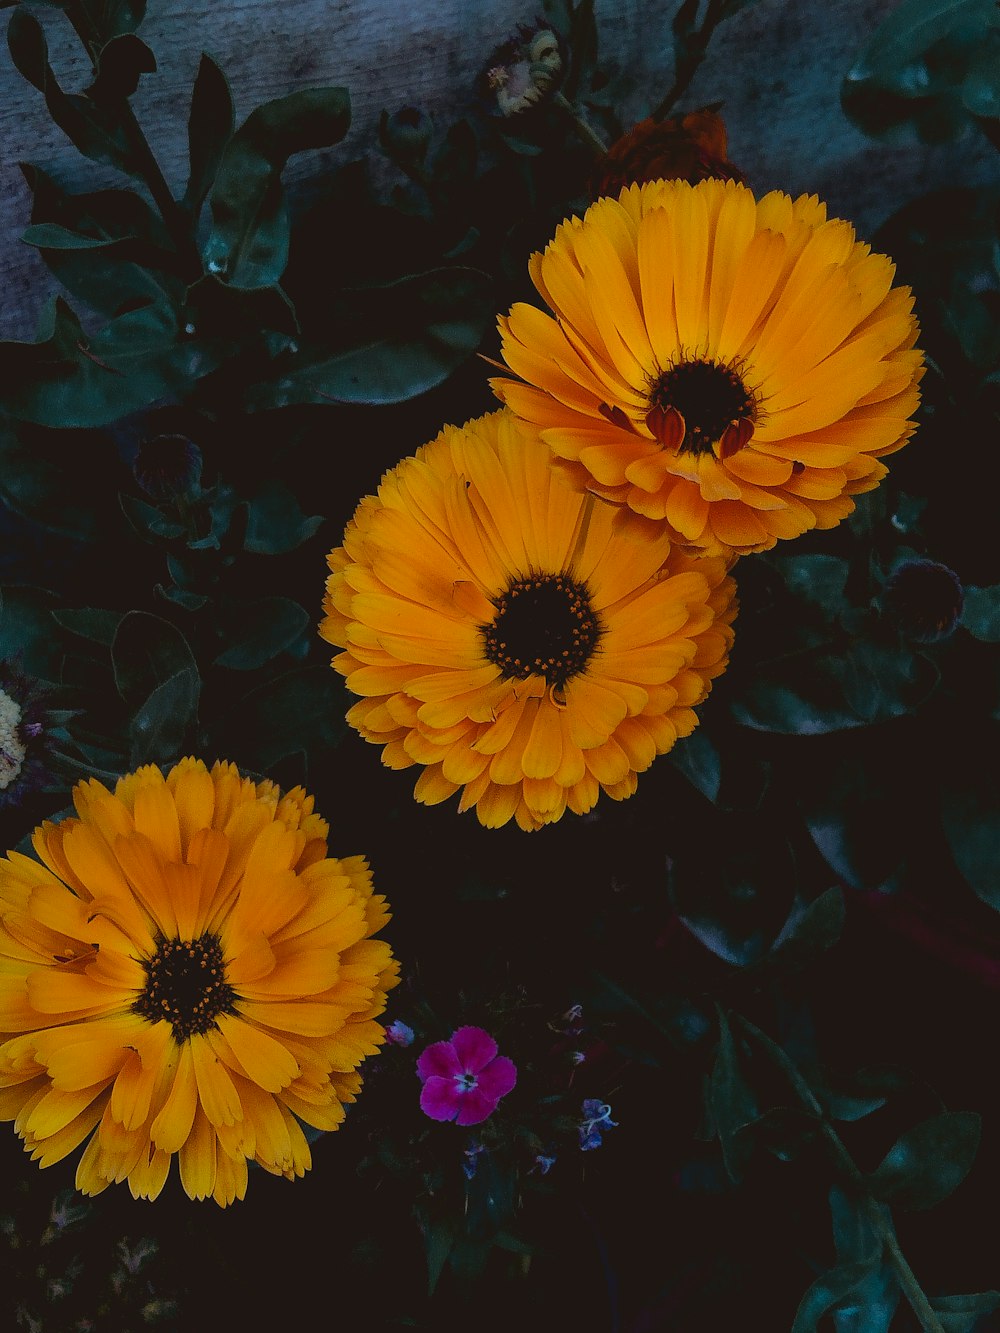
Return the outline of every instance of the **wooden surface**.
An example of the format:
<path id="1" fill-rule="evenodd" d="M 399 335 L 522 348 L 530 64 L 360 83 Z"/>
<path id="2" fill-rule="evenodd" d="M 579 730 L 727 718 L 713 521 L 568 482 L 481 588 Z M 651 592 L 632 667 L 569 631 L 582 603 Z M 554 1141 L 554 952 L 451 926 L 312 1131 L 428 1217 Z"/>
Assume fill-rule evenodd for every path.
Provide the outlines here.
<path id="1" fill-rule="evenodd" d="M 354 111 L 351 135 L 327 160 L 348 160 L 370 144 L 381 108 L 420 104 L 445 124 L 472 102 L 474 78 L 494 46 L 536 10 L 530 0 L 438 0 L 406 5 L 393 0 L 151 0 L 141 34 L 157 55 L 159 69 L 145 79 L 132 102 L 172 186 L 182 186 L 186 169 L 186 119 L 191 86 L 202 49 L 213 55 L 229 75 L 240 119 L 262 101 L 300 88 L 335 84 L 349 87 Z M 730 132 L 731 155 L 756 187 L 818 192 L 836 213 L 852 218 L 866 235 L 901 202 L 937 185 L 995 179 L 997 155 L 971 137 L 957 146 L 901 148 L 872 143 L 853 130 L 838 109 L 839 82 L 870 33 L 896 0 L 758 0 L 721 29 L 683 105 L 687 108 L 721 100 Z M 26 159 L 47 168 L 68 188 L 83 189 L 118 183 L 117 173 L 81 158 L 48 119 L 41 96 L 13 70 L 5 42 L 0 53 L 0 280 L 3 292 L 0 336 L 32 338 L 37 312 L 55 286 L 35 253 L 17 239 L 28 218 L 29 196 L 16 163 Z M 670 22 L 678 0 L 596 0 L 603 55 L 635 71 L 635 91 L 625 110 L 638 119 L 657 103 L 672 74 Z M 89 72 L 74 35 L 56 8 L 36 7 L 50 41 L 52 64 L 67 91 L 84 87 Z M 289 179 L 322 169 L 324 154 L 308 154 L 292 160 Z"/>

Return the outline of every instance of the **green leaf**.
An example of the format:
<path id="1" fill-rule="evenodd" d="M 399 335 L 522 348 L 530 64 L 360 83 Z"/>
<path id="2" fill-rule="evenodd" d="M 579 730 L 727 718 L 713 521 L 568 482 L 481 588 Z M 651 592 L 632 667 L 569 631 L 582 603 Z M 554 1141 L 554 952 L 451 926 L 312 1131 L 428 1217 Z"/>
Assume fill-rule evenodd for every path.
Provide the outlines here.
<path id="1" fill-rule="evenodd" d="M 118 238 L 85 236 L 54 223 L 31 224 L 23 233 L 21 238 L 25 243 L 44 249 L 81 250 L 107 247 L 118 244 Z"/>
<path id="2" fill-rule="evenodd" d="M 123 615 L 121 612 L 92 608 L 81 609 L 64 609 L 52 612 L 53 619 L 63 628 L 74 634 L 110 648 Z"/>
<path id="3" fill-rule="evenodd" d="M 977 751 L 979 763 L 973 762 L 971 757 L 951 770 L 948 782 L 942 788 L 942 816 L 945 835 L 956 866 L 980 899 L 1000 911 L 1000 787 L 992 767 L 992 752 L 984 746 Z"/>
<path id="4" fill-rule="evenodd" d="M 122 491 L 118 498 L 123 511 L 134 531 L 145 540 L 156 543 L 160 540 L 172 540 L 181 536 L 185 530 L 182 525 L 166 518 L 160 510 Z"/>
<path id="5" fill-rule="evenodd" d="M 123 700 L 131 707 L 142 705 L 158 686 L 187 670 L 197 673 L 196 663 L 185 638 L 175 626 L 157 616 L 141 611 L 131 611 L 122 618 L 110 647 L 116 685 Z"/>
<path id="6" fill-rule="evenodd" d="M 183 205 L 197 215 L 205 198 L 215 182 L 225 149 L 232 136 L 234 127 L 234 113 L 232 96 L 225 74 L 209 55 L 203 53 L 194 85 L 188 124 L 188 137 L 190 170 Z"/>
<path id="7" fill-rule="evenodd" d="M 223 152 L 210 199 L 212 229 L 202 250 L 206 269 L 238 287 L 269 287 L 280 279 L 288 259 L 289 221 L 279 176 L 290 154 L 338 144 L 350 125 L 350 103 L 346 89 L 328 88 L 301 91 L 257 107 L 231 139 Z"/>
<path id="8" fill-rule="evenodd" d="M 0 662 L 19 654 L 24 672 L 41 680 L 60 681 L 63 657 L 62 648 L 52 630 L 51 614 L 54 609 L 55 594 L 45 589 L 29 586 L 5 586 L 0 603 Z"/>
<path id="9" fill-rule="evenodd" d="M 428 1273 L 428 1296 L 432 1296 L 446 1264 L 455 1246 L 457 1238 L 457 1225 L 449 1219 L 442 1219 L 434 1222 L 424 1222 L 422 1226 Z"/>
<path id="10" fill-rule="evenodd" d="M 980 1293 L 966 1295 L 930 1297 L 930 1305 L 937 1315 L 944 1333 L 973 1333 L 979 1327 L 982 1317 L 994 1312 L 1000 1305 L 1000 1291 L 988 1291 Z"/>
<path id="11" fill-rule="evenodd" d="M 908 850 L 912 832 L 904 802 L 900 798 L 907 775 L 898 770 L 890 747 L 880 747 L 873 753 L 826 754 L 821 762 L 803 767 L 797 786 L 798 803 L 817 849 L 838 875 L 854 888 L 877 888 L 886 882 L 902 863 Z"/>
<path id="12" fill-rule="evenodd" d="M 739 697 L 730 703 L 735 720 L 754 729 L 785 734 L 818 734 L 867 726 L 909 714 L 929 695 L 940 679 L 936 668 L 928 659 L 904 646 L 879 643 L 863 637 L 837 644 L 800 652 L 779 662 L 762 664 Z"/>
<path id="13" fill-rule="evenodd" d="M 848 561 L 841 557 L 823 554 L 776 557 L 773 562 L 781 573 L 790 592 L 819 608 L 827 618 L 834 618 L 847 608 L 845 588 L 849 571 Z"/>
<path id="14" fill-rule="evenodd" d="M 351 294 L 353 319 L 344 321 L 336 350 L 312 346 L 282 358 L 280 378 L 254 386 L 249 389 L 248 405 L 253 408 L 283 407 L 291 404 L 327 402 L 385 404 L 406 401 L 439 384 L 475 351 L 494 316 L 493 280 L 476 269 L 457 267 L 437 269 Z"/>
<path id="15" fill-rule="evenodd" d="M 965 586 L 964 591 L 964 604 L 960 623 L 978 640 L 991 643 L 1000 642 L 1000 585 L 992 585 L 988 587 Z"/>
<path id="16" fill-rule="evenodd" d="M 724 1013 L 719 1009 L 719 1043 L 708 1086 L 708 1109 L 721 1145 L 725 1167 L 730 1179 L 736 1184 L 740 1179 L 751 1146 L 746 1139 L 738 1139 L 739 1131 L 754 1121 L 758 1115 L 756 1102 L 739 1069 L 736 1044 L 728 1021 Z"/>
<path id="17" fill-rule="evenodd" d="M 95 79 L 85 95 L 95 103 L 112 107 L 117 102 L 131 96 L 136 91 L 142 74 L 155 72 L 157 68 L 155 57 L 147 44 L 130 31 L 113 37 L 104 45 L 97 58 Z"/>
<path id="18" fill-rule="evenodd" d="M 14 512 L 49 531 L 73 538 L 88 538 L 94 533 L 98 520 L 96 511 L 80 506 L 93 498 L 94 461 L 91 453 L 77 447 L 64 436 L 38 438 L 38 431 L 23 440 L 0 426 L 0 500 Z"/>
<path id="19" fill-rule="evenodd" d="M 282 554 L 297 548 L 316 533 L 324 521 L 322 516 L 306 517 L 293 493 L 280 483 L 272 483 L 249 502 L 245 542 L 245 550 L 266 555 Z"/>
<path id="20" fill-rule="evenodd" d="M 127 173 L 141 174 L 131 152 L 127 139 L 114 111 L 93 101 L 85 95 L 66 95 L 59 85 L 48 62 L 48 48 L 44 33 L 38 21 L 23 9 L 17 9 L 12 16 L 8 29 L 8 43 L 15 66 L 25 78 L 44 94 L 50 116 L 80 152 L 89 158 L 115 167 Z"/>
<path id="21" fill-rule="evenodd" d="M 871 1263 L 851 1263 L 838 1265 L 819 1277 L 808 1289 L 799 1305 L 790 1333 L 817 1333 L 820 1319 L 835 1310 L 854 1293 L 868 1277 L 872 1270 Z"/>
<path id="22" fill-rule="evenodd" d="M 31 221 L 25 240 L 39 228 L 57 227 L 91 247 L 85 250 L 63 238 L 64 244 L 56 246 L 43 239 L 36 240 L 45 263 L 69 292 L 94 310 L 114 315 L 125 306 L 131 307 L 151 301 L 178 301 L 184 288 L 163 268 L 174 263 L 165 227 L 144 199 L 131 190 L 110 190 L 74 195 L 66 193 L 49 175 L 35 165 L 22 163 L 20 167 L 33 194 Z M 41 237 L 53 237 L 47 229 Z"/>
<path id="23" fill-rule="evenodd" d="M 236 670 L 250 670 L 258 668 L 292 645 L 310 624 L 312 617 L 304 608 L 290 599 L 278 596 L 273 596 L 232 605 L 222 617 L 222 629 L 229 645 L 216 659 L 216 665 Z"/>
<path id="24" fill-rule="evenodd" d="M 130 761 L 133 768 L 146 763 L 164 764 L 178 758 L 196 721 L 200 682 L 197 671 L 192 667 L 181 670 L 153 689 L 134 715 L 130 727 L 131 752 Z"/>
<path id="25" fill-rule="evenodd" d="M 901 1136 L 868 1180 L 873 1194 L 895 1207 L 916 1210 L 932 1207 L 952 1193 L 966 1176 L 972 1165 L 978 1149 L 981 1132 L 981 1117 L 973 1112 L 945 1112 L 925 1120 Z"/>
<path id="26" fill-rule="evenodd" d="M 900 1298 L 900 1290 L 891 1270 L 881 1262 L 883 1242 L 876 1232 L 865 1201 L 845 1193 L 835 1186 L 829 1191 L 835 1247 L 840 1264 L 852 1263 L 871 1264 L 871 1271 L 832 1316 L 837 1333 L 889 1333 Z M 891 1219 L 885 1209 L 887 1225 L 891 1226 Z"/>
<path id="27" fill-rule="evenodd" d="M 57 297 L 49 322 L 51 335 L 33 344 L 14 342 L 0 344 L 13 373 L 7 377 L 7 398 L 2 405 L 15 417 L 49 427 L 88 428 L 110 424 L 157 401 L 179 397 L 191 383 L 217 365 L 222 351 L 185 340 L 178 327 L 176 315 L 168 306 L 149 304 L 120 315 L 91 336 L 85 335 L 74 313 Z"/>
<path id="28" fill-rule="evenodd" d="M 774 946 L 761 965 L 769 967 L 775 965 L 785 968 L 797 969 L 814 961 L 816 957 L 835 945 L 841 937 L 845 916 L 844 894 L 838 886 L 834 886 L 809 903 L 794 909 Z"/>
<path id="29" fill-rule="evenodd" d="M 212 275 L 206 275 L 187 291 L 187 315 L 200 337 L 227 339 L 231 341 L 243 341 L 249 331 L 273 330 L 292 338 L 298 337 L 299 327 L 294 306 L 282 288 L 278 285 L 249 289 L 230 286 Z"/>
<path id="30" fill-rule="evenodd" d="M 981 106 L 989 116 L 997 94 L 997 65 L 1000 60 L 1000 20 L 994 0 L 904 0 L 886 19 L 844 81 L 840 96 L 845 113 L 866 133 L 899 141 L 916 137 L 928 142 L 943 142 L 962 133 Z"/>
<path id="31" fill-rule="evenodd" d="M 701 727 L 678 742 L 670 753 L 671 762 L 688 780 L 698 790 L 711 802 L 717 802 L 721 783 L 721 758 L 717 748 Z"/>
<path id="32" fill-rule="evenodd" d="M 269 681 L 254 690 L 218 719 L 212 739 L 219 753 L 225 753 L 259 772 L 266 772 L 285 757 L 301 752 L 310 755 L 330 750 L 348 730 L 344 716 L 348 707 L 343 683 L 329 666 L 314 665 L 295 669 Z"/>

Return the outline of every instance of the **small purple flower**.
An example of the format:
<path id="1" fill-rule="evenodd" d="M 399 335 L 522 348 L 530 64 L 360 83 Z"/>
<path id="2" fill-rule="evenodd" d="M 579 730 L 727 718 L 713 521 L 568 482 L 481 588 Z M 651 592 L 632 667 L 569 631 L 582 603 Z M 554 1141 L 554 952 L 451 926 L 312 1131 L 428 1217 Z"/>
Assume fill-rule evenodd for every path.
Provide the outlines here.
<path id="1" fill-rule="evenodd" d="M 465 1151 L 462 1169 L 466 1179 L 472 1180 L 476 1174 L 479 1156 L 487 1150 L 480 1141 L 472 1141 Z"/>
<path id="2" fill-rule="evenodd" d="M 529 1170 L 529 1175 L 537 1170 L 542 1175 L 546 1175 L 551 1168 L 555 1163 L 557 1159 L 554 1154 L 550 1155 L 540 1153 L 535 1157 L 534 1164 Z"/>
<path id="3" fill-rule="evenodd" d="M 611 1109 L 610 1104 L 602 1103 L 599 1099 L 585 1099 L 582 1106 L 583 1118 L 579 1125 L 580 1147 L 583 1152 L 600 1147 L 602 1143 L 602 1132 L 618 1124 L 610 1119 Z"/>
<path id="4" fill-rule="evenodd" d="M 514 1088 L 517 1078 L 516 1067 L 510 1059 L 498 1055 L 497 1042 L 485 1030 L 473 1026 L 465 1026 L 456 1030 L 449 1040 L 433 1043 L 424 1050 L 417 1062 L 417 1072 L 423 1084 L 420 1100 L 421 1109 L 433 1120 L 453 1121 L 462 1126 L 481 1123 L 493 1113 L 499 1100 Z"/>
<path id="5" fill-rule="evenodd" d="M 416 1038 L 413 1029 L 398 1019 L 386 1027 L 386 1039 L 389 1044 L 405 1048 L 410 1046 Z"/>

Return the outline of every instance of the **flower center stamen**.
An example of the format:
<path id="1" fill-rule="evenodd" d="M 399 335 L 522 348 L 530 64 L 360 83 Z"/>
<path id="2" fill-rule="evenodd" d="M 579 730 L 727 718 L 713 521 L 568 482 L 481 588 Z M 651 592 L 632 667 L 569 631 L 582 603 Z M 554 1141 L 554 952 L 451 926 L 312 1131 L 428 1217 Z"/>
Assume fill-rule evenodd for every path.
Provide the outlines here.
<path id="1" fill-rule="evenodd" d="M 468 1072 L 464 1072 L 456 1076 L 456 1082 L 460 1090 L 465 1092 L 474 1090 L 477 1087 L 478 1079 L 476 1075 Z"/>
<path id="2" fill-rule="evenodd" d="M 757 400 L 748 390 L 733 366 L 708 360 L 679 361 L 661 373 L 651 385 L 646 423 L 656 439 L 665 446 L 685 453 L 698 454 L 718 449 L 719 456 L 724 458 L 740 450 L 752 436 L 757 417 Z"/>
<path id="3" fill-rule="evenodd" d="M 223 956 L 219 939 L 214 934 L 204 934 L 196 940 L 160 939 L 153 957 L 140 961 L 147 976 L 147 985 L 132 1009 L 151 1021 L 165 1020 L 171 1023 L 175 1040 L 180 1042 L 211 1030 L 219 1013 L 233 1013 L 235 993 L 226 980 Z"/>
<path id="4" fill-rule="evenodd" d="M 513 581 L 508 589 L 494 601 L 498 613 L 491 625 L 481 626 L 486 658 L 500 667 L 505 678 L 522 680 L 533 674 L 543 676 L 550 686 L 562 687 L 569 678 L 583 670 L 593 653 L 601 633 L 601 627 L 585 587 L 563 574 L 537 574 Z"/>

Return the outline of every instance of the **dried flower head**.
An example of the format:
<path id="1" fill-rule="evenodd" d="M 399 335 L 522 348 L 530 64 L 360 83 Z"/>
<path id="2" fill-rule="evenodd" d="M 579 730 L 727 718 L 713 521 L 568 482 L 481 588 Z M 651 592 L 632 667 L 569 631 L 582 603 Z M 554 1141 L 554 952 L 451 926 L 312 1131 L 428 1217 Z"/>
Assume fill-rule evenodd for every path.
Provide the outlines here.
<path id="1" fill-rule="evenodd" d="M 558 36 L 543 20 L 537 20 L 534 24 L 520 26 L 517 33 L 493 52 L 480 78 L 481 93 L 494 113 L 505 119 L 520 116 L 541 104 L 559 88 L 564 72 L 564 60 Z"/>

